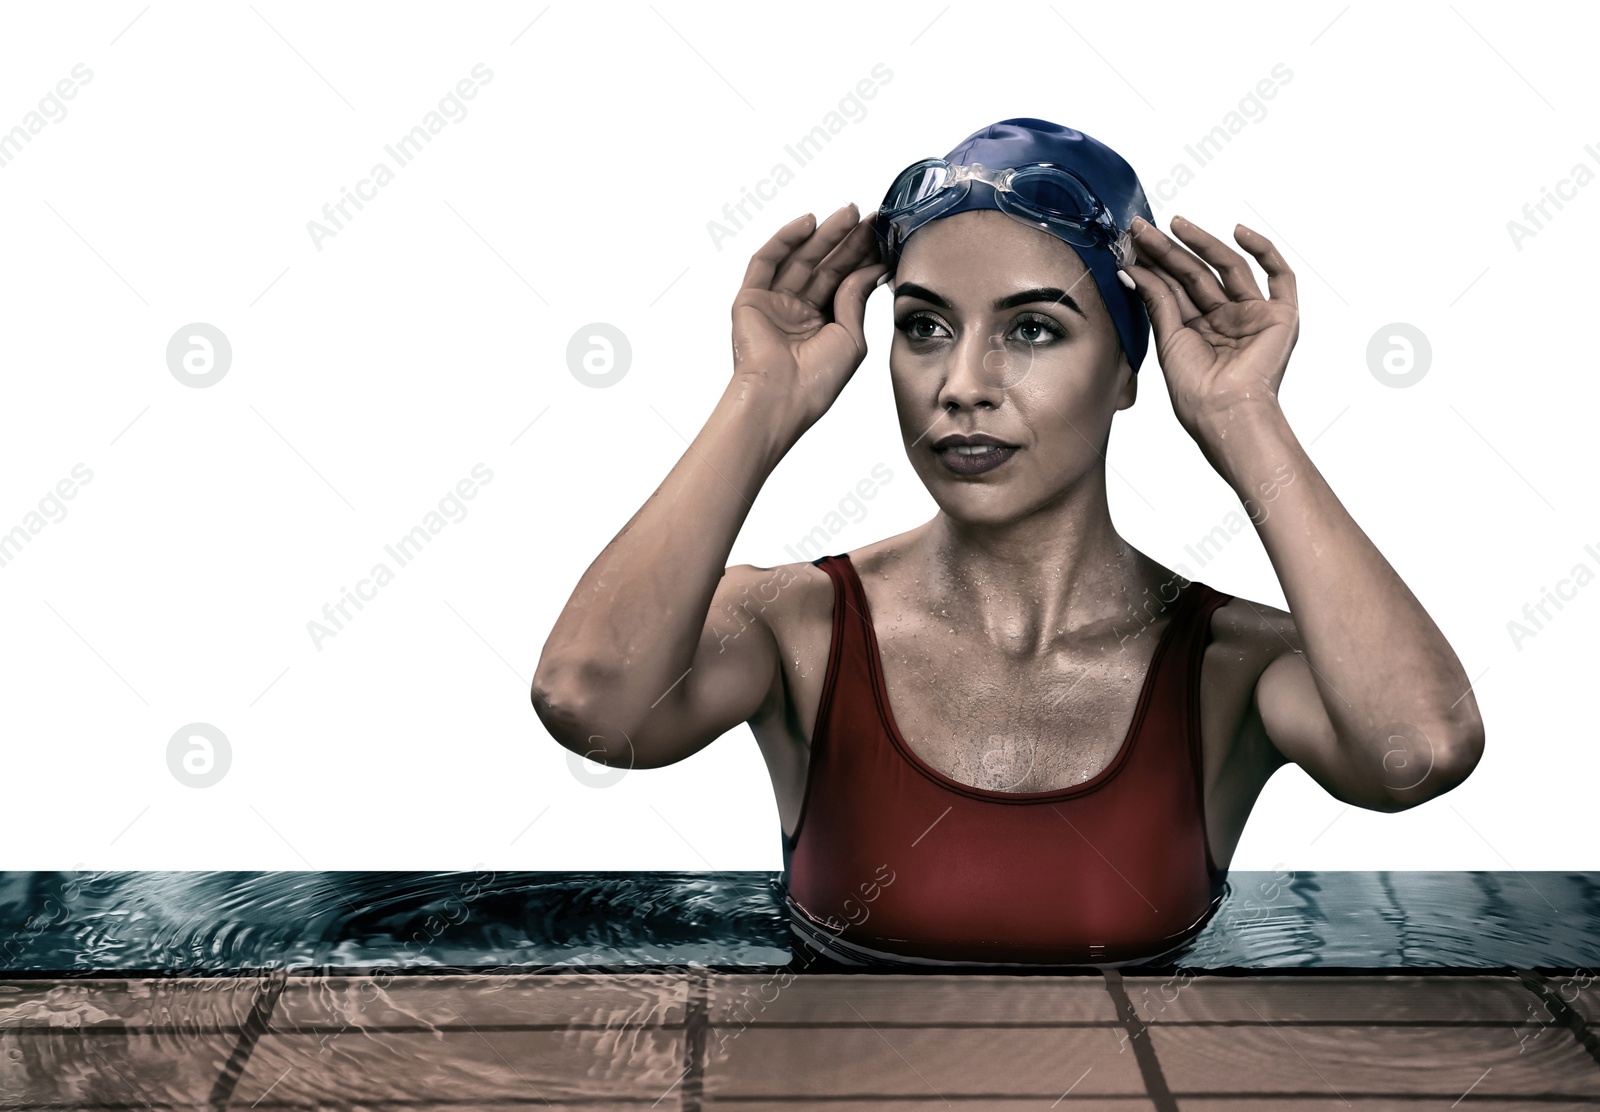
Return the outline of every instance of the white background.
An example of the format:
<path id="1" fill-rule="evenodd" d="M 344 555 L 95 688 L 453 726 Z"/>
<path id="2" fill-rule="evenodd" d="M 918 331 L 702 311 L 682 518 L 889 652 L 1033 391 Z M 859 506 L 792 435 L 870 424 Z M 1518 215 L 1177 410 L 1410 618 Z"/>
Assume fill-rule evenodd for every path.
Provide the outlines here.
<path id="1" fill-rule="evenodd" d="M 582 571 L 664 477 L 711 409 L 729 373 L 728 310 L 751 251 L 790 217 L 877 204 L 895 171 L 1000 118 L 1035 115 L 1087 131 L 1127 156 L 1150 188 L 1281 62 L 1292 80 L 1157 216 L 1181 214 L 1222 233 L 1241 220 L 1275 237 L 1300 275 L 1303 330 L 1281 396 L 1294 428 L 1341 499 L 1431 613 L 1475 680 L 1489 745 L 1476 774 L 1457 791 L 1402 815 L 1346 809 L 1292 767 L 1269 783 L 1234 859 L 1235 869 L 1574 869 L 1599 865 L 1586 836 L 1597 757 L 1592 695 L 1600 586 L 1590 585 L 1518 649 L 1506 625 L 1600 545 L 1592 490 L 1596 364 L 1588 326 L 1600 184 L 1588 185 L 1518 250 L 1506 225 L 1583 161 L 1600 170 L 1590 15 L 1571 9 L 1479 4 L 1139 5 L 1137 20 L 1119 5 L 475 5 L 133 4 L 7 6 L 1 19 L 0 131 L 16 127 L 79 62 L 94 76 L 0 171 L 5 403 L 0 409 L 0 530 L 10 530 L 81 462 L 94 477 L 1 571 L 5 868 L 778 869 L 780 830 L 764 764 L 745 726 L 684 763 L 595 786 L 542 730 L 527 693 L 543 640 Z M 831 550 L 848 551 L 927 520 L 934 506 L 906 463 L 887 386 L 888 298 L 869 305 L 871 352 L 838 404 L 783 462 L 752 511 L 729 562 L 773 565 L 880 461 L 895 476 Z M 1137 406 L 1118 416 L 1109 452 L 1113 520 L 1138 548 L 1227 592 L 1282 606 L 1283 596 L 1253 531 L 1202 568 L 1183 553 L 1239 503 L 1176 423 L 1153 355 Z M 319 649 L 306 628 L 480 462 L 494 477 L 421 555 Z M 453 122 L 319 250 L 306 227 L 481 62 L 493 75 Z M 893 78 L 756 219 L 718 250 L 706 229 L 881 62 Z M 607 390 L 583 385 L 565 366 L 568 339 L 592 321 L 622 328 L 634 350 L 627 377 Z M 1434 364 L 1418 385 L 1394 390 L 1368 372 L 1367 341 L 1393 321 L 1428 335 Z M 194 321 L 226 333 L 234 361 L 216 386 L 189 388 L 166 367 L 168 339 Z M 233 763 L 214 787 L 186 787 L 168 770 L 168 739 L 194 721 L 225 733 Z"/>

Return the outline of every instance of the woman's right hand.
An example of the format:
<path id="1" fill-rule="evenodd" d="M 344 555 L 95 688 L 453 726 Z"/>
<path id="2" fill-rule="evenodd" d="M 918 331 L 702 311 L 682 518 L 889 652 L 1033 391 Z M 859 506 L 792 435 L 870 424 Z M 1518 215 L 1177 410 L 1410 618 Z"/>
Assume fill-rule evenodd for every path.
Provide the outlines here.
<path id="1" fill-rule="evenodd" d="M 888 267 L 882 263 L 870 216 L 858 221 L 856 205 L 850 203 L 814 229 L 810 213 L 785 225 L 752 258 L 732 311 L 734 378 L 770 394 L 796 424 L 795 435 L 802 433 L 828 410 L 865 356 L 867 347 L 863 332 L 865 302 Z"/>

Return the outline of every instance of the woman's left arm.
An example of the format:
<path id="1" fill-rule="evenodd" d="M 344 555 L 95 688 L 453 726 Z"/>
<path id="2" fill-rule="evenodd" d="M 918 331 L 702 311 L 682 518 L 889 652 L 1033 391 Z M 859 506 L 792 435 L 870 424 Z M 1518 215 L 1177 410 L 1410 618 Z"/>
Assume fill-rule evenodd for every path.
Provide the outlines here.
<path id="1" fill-rule="evenodd" d="M 1172 229 L 1189 251 L 1143 220 L 1134 221 L 1139 263 L 1126 268 L 1150 313 L 1157 351 L 1178 420 L 1245 504 L 1282 586 L 1303 651 L 1288 641 L 1256 681 L 1255 702 L 1272 745 L 1337 797 L 1354 805 L 1388 812 L 1416 805 L 1459 785 L 1483 754 L 1484 729 L 1468 677 L 1450 645 L 1399 575 L 1344 508 L 1295 437 L 1278 403 L 1278 390 L 1299 330 L 1294 274 L 1268 239 L 1240 224 L 1234 236 L 1267 273 L 1270 298 L 1263 297 L 1244 257 L 1182 217 L 1173 217 Z"/>

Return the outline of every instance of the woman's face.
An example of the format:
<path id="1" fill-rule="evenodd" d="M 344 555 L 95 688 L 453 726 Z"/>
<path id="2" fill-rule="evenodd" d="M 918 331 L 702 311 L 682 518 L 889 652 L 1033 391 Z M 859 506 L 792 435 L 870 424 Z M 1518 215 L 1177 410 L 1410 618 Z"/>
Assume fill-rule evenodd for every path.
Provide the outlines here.
<path id="1" fill-rule="evenodd" d="M 934 220 L 918 229 L 908 240 L 893 283 L 895 331 L 890 354 L 891 377 L 902 433 L 912 465 L 942 510 L 963 523 L 998 524 L 1018 519 L 1059 498 L 1102 465 L 1113 413 L 1134 403 L 1137 382 L 1092 277 L 1074 249 L 1055 237 L 997 210 L 976 210 Z M 993 457 L 963 457 L 940 442 L 955 434 L 986 434 L 1013 449 Z"/>

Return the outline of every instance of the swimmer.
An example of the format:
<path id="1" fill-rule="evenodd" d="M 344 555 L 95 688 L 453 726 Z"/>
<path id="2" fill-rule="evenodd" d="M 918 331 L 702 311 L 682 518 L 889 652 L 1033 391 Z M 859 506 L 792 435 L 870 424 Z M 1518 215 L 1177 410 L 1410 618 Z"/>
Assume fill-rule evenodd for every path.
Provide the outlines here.
<path id="1" fill-rule="evenodd" d="M 535 711 L 559 744 L 609 765 L 648 769 L 676 763 L 747 722 L 767 763 L 783 830 L 784 882 L 796 935 L 807 953 L 850 966 L 1116 965 L 1145 960 L 1191 937 L 1214 911 L 1250 809 L 1271 775 L 1292 762 L 1341 802 L 1386 813 L 1416 806 L 1461 784 L 1481 758 L 1485 733 L 1468 676 L 1437 625 L 1316 470 L 1278 401 L 1299 328 L 1295 275 L 1271 240 L 1241 224 L 1232 232 L 1239 249 L 1177 215 L 1162 233 L 1132 168 L 1104 143 L 1046 120 L 1001 120 L 900 174 L 877 211 L 861 218 L 854 206 L 789 222 L 752 256 L 732 312 L 732 377 L 702 429 L 663 482 L 585 572 L 547 639 L 531 685 Z M 887 282 L 895 319 L 888 368 L 905 454 L 938 508 L 925 524 L 851 551 L 772 567 L 724 566 L 758 491 L 785 454 L 823 418 L 866 355 L 865 302 Z M 1106 451 L 1115 415 L 1134 404 L 1150 333 L 1178 424 L 1240 500 L 1276 571 L 1289 610 L 1226 594 L 1169 568 L 1120 537 L 1107 508 Z"/>

